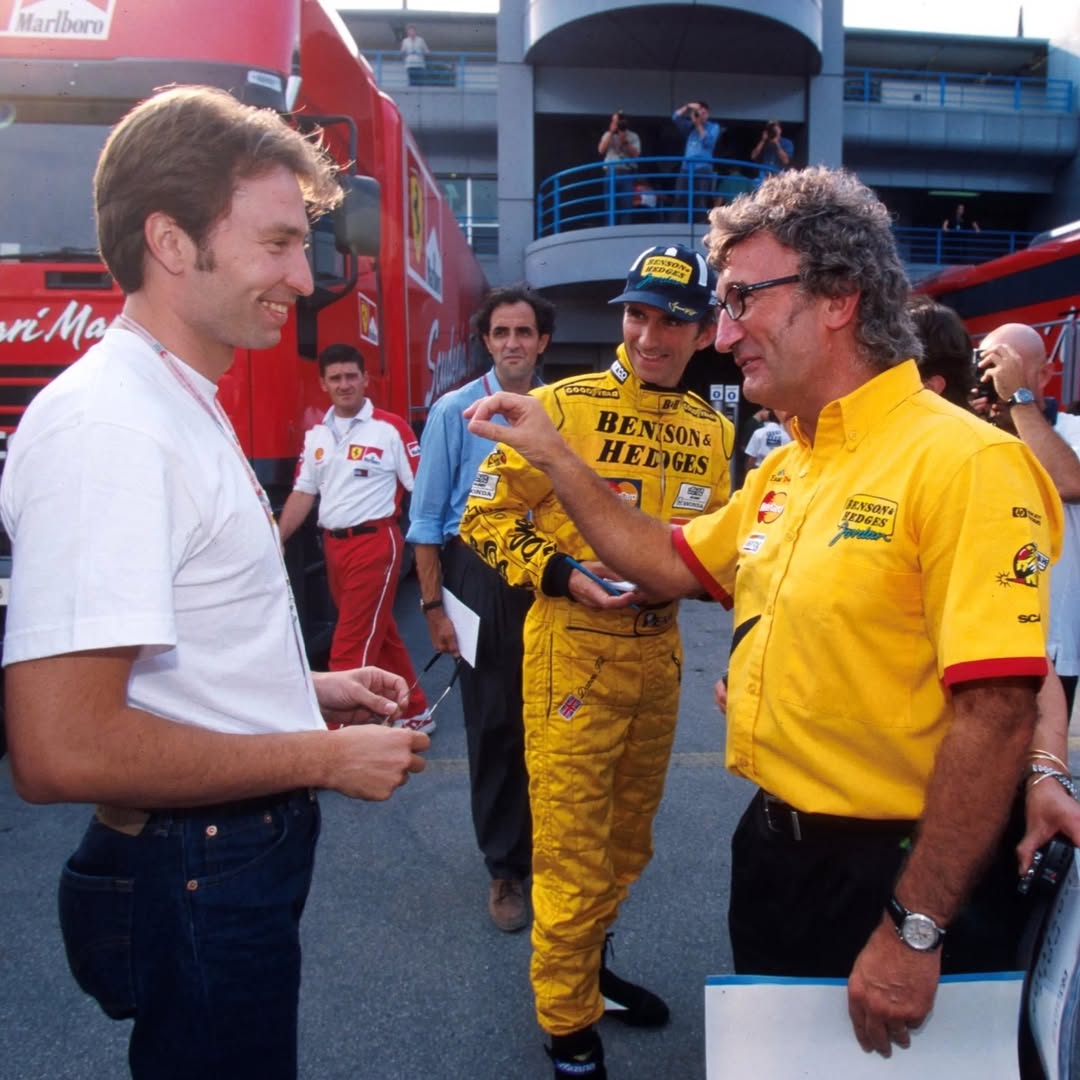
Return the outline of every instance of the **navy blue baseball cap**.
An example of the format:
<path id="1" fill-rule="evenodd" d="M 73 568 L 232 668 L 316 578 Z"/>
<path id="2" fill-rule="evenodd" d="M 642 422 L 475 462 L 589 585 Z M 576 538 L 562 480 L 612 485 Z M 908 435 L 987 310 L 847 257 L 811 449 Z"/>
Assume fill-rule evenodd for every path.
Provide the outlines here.
<path id="1" fill-rule="evenodd" d="M 660 308 L 680 320 L 689 322 L 702 320 L 710 309 L 717 305 L 716 293 L 717 275 L 708 265 L 703 254 L 679 245 L 658 245 L 647 249 L 637 257 L 630 269 L 623 292 L 608 303 L 637 302 Z"/>

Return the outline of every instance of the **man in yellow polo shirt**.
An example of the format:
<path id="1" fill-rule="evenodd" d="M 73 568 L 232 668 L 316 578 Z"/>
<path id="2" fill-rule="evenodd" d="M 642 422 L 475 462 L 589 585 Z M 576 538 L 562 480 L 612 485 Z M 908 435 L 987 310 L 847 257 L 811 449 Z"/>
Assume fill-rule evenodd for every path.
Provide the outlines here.
<path id="1" fill-rule="evenodd" d="M 622 505 L 555 434 L 536 403 L 502 394 L 472 407 L 471 431 L 485 435 L 495 411 L 509 418 L 497 434 L 542 470 L 599 559 L 657 599 L 706 591 L 735 609 L 728 698 L 728 768 L 760 785 L 734 836 L 730 927 L 737 971 L 758 973 L 849 977 L 849 1011 L 861 1046 L 887 1055 L 930 1013 L 940 972 L 1010 966 L 1015 868 L 1006 826 L 1036 719 L 1035 695 L 1046 672 L 1047 567 L 1061 546 L 1062 510 L 1052 484 L 1027 448 L 922 387 L 915 361 L 921 352 L 905 307 L 908 289 L 884 205 L 851 174 L 820 168 L 785 172 L 710 215 L 709 258 L 719 272 L 717 349 L 733 353 L 750 400 L 796 415 L 793 442 L 774 453 L 725 507 L 676 528 Z"/>

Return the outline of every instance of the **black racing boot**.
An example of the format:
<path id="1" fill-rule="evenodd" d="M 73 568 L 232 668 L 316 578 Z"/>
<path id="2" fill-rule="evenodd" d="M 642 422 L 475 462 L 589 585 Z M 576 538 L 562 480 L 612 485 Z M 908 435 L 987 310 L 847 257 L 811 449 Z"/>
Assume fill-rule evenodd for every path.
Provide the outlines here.
<path id="1" fill-rule="evenodd" d="M 554 1065 L 554 1080 L 607 1080 L 602 1041 L 594 1027 L 590 1026 L 565 1036 L 551 1036 L 551 1048 L 545 1048 Z"/>
<path id="2" fill-rule="evenodd" d="M 606 966 L 609 949 L 614 955 L 613 934 L 606 935 L 599 977 L 599 991 L 606 1000 L 606 1014 L 630 1026 L 650 1028 L 663 1026 L 668 1023 L 670 1016 L 669 1008 L 661 998 L 647 989 L 618 977 Z"/>

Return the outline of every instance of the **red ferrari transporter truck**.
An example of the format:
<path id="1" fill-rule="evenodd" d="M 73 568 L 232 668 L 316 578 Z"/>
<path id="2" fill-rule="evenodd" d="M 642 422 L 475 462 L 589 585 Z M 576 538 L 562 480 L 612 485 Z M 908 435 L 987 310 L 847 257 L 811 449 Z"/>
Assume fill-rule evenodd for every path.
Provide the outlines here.
<path id="1" fill-rule="evenodd" d="M 278 507 L 289 490 L 304 431 L 321 417 L 327 405 L 318 385 L 317 353 L 330 342 L 351 342 L 364 353 L 374 402 L 420 425 L 434 396 L 472 376 L 467 322 L 485 287 L 484 276 L 393 102 L 378 90 L 371 70 L 328 0 L 201 0 L 153 4 L 138 0 L 0 0 L 0 439 L 6 439 L 36 391 L 101 337 L 123 300 L 97 255 L 91 192 L 92 171 L 108 131 L 131 106 L 165 84 L 194 83 L 224 87 L 246 102 L 281 110 L 301 129 L 319 128 L 340 166 L 348 196 L 342 212 L 315 225 L 311 247 L 316 293 L 299 303 L 277 349 L 256 353 L 239 350 L 219 393 L 262 483 Z M 317 547 L 309 536 L 302 551 L 290 549 L 292 578 L 311 652 L 324 647 L 330 618 Z M 0 564 L 0 616 L 8 574 Z M 6 537 L 0 537 L 0 559 L 10 555 Z"/>

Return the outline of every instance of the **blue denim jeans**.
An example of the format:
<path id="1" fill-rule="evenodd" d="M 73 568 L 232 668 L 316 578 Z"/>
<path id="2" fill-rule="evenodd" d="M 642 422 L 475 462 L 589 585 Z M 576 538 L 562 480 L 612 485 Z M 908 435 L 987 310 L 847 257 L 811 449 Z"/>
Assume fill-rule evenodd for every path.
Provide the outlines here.
<path id="1" fill-rule="evenodd" d="M 311 881 L 320 817 L 314 794 L 304 790 L 281 796 L 189 810 L 154 812 L 136 836 L 92 820 L 79 847 L 62 870 L 59 894 L 60 920 L 70 967 L 78 983 L 113 1019 L 134 1018 L 129 1050 L 130 1071 L 136 1080 L 191 1079 L 294 1080 L 297 1067 L 297 1016 L 300 975 L 299 923 Z"/>

